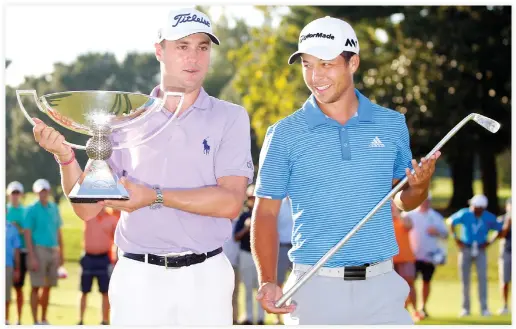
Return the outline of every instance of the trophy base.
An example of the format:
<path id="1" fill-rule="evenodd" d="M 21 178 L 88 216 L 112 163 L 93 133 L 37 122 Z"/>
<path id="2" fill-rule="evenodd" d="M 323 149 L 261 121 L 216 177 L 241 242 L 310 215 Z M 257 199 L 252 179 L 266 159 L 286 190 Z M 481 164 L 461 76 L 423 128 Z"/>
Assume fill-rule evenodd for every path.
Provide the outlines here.
<path id="1" fill-rule="evenodd" d="M 120 198 L 100 197 L 94 198 L 74 197 L 69 197 L 71 203 L 92 203 L 90 204 L 96 203 L 100 201 L 112 200 L 123 201 L 130 199 L 128 198 Z"/>
<path id="2" fill-rule="evenodd" d="M 103 160 L 92 160 L 90 159 L 86 165 L 84 172 L 78 180 L 68 196 L 71 203 L 95 203 L 106 200 L 119 200 L 121 201 L 129 199 L 129 194 L 122 184 L 119 181 L 119 179 L 107 162 Z"/>

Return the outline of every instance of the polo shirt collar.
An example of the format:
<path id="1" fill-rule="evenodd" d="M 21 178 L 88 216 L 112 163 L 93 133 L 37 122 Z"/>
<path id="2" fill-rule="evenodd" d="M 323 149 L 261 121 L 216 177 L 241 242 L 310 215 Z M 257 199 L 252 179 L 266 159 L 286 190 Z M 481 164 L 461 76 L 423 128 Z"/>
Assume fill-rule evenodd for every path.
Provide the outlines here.
<path id="1" fill-rule="evenodd" d="M 326 116 L 319 107 L 313 94 L 312 94 L 303 105 L 303 109 L 306 115 L 307 123 L 310 129 L 312 129 L 320 125 L 329 123 L 333 120 Z M 372 113 L 372 104 L 370 100 L 359 92 L 356 88 L 355 90 L 355 94 L 358 98 L 359 104 L 357 112 L 355 115 L 358 119 L 359 122 L 373 122 Z"/>
<path id="2" fill-rule="evenodd" d="M 201 87 L 200 93 L 195 101 L 192 106 L 192 108 L 203 110 L 207 110 L 212 108 L 210 98 L 206 91 L 205 91 L 203 87 Z M 160 89 L 160 85 L 156 85 L 152 90 L 150 96 L 154 97 L 158 97 Z"/>

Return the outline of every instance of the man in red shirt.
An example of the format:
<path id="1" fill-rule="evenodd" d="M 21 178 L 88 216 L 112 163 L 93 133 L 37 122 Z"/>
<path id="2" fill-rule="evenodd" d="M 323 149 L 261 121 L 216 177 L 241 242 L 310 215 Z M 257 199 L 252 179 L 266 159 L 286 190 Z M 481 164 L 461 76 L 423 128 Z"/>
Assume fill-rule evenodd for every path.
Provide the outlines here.
<path id="1" fill-rule="evenodd" d="M 117 216 L 105 208 L 94 218 L 85 222 L 84 239 L 84 254 L 80 261 L 82 270 L 81 277 L 81 287 L 80 318 L 79 325 L 83 324 L 84 313 L 87 305 L 87 295 L 91 290 L 93 283 L 93 279 L 97 278 L 100 293 L 102 294 L 102 320 L 101 324 L 105 325 L 109 324 L 109 301 L 108 297 L 109 279 L 109 268 L 111 264 L 111 258 L 110 256 L 113 244 L 115 230 L 118 220 Z"/>

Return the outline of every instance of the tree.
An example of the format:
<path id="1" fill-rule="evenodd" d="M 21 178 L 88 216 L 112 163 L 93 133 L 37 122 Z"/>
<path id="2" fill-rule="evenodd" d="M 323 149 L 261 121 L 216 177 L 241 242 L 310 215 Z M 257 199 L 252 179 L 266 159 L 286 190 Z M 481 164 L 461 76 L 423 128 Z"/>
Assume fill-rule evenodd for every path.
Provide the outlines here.
<path id="1" fill-rule="evenodd" d="M 298 67 L 286 65 L 287 58 L 297 47 L 297 38 L 302 27 L 315 18 L 329 15 L 342 18 L 351 23 L 360 41 L 361 66 L 355 77 L 356 86 L 374 102 L 405 114 L 411 135 L 413 154 L 418 158 L 426 154 L 454 125 L 471 112 L 478 112 L 501 122 L 504 126 L 497 135 L 492 135 L 474 125 L 467 125 L 443 150 L 444 158 L 450 164 L 454 186 L 454 193 L 449 206 L 449 211 L 464 206 L 471 196 L 475 156 L 480 153 L 484 191 L 490 200 L 490 210 L 497 212 L 495 155 L 510 147 L 510 103 L 509 99 L 510 81 L 510 7 L 350 7 L 292 7 L 290 14 L 284 17 L 277 31 L 268 26 L 253 29 L 251 41 L 241 49 L 228 54 L 239 61 L 240 68 L 233 81 L 233 86 L 242 98 L 242 104 L 252 111 L 252 123 L 260 143 L 268 126 L 299 108 L 308 95 Z M 377 36 L 378 30 L 384 30 L 390 39 L 383 43 Z M 394 20 L 394 14 L 404 19 Z M 494 36 L 502 42 L 494 42 Z"/>
<path id="2" fill-rule="evenodd" d="M 52 191 L 54 199 L 58 202 L 62 196 L 59 169 L 52 155 L 40 148 L 34 140 L 32 133 L 32 127 L 23 115 L 16 100 L 15 89 L 34 89 L 39 96 L 56 92 L 76 90 L 116 90 L 148 93 L 158 82 L 159 67 L 153 54 L 129 54 L 120 64 L 112 53 L 92 53 L 79 56 L 76 61 L 68 65 L 60 63 L 56 63 L 52 74 L 39 77 L 26 77 L 24 82 L 16 88 L 6 87 L 7 127 L 7 139 L 6 143 L 7 155 L 6 177 L 8 181 L 17 180 L 30 187 L 37 178 L 46 178 L 53 187 Z M 60 126 L 41 113 L 31 100 L 23 98 L 23 103 L 30 115 L 38 117 L 62 133 L 69 142 L 84 145 L 89 137 L 78 134 Z M 87 157 L 84 151 L 78 150 L 75 155 L 83 168 L 87 161 Z"/>

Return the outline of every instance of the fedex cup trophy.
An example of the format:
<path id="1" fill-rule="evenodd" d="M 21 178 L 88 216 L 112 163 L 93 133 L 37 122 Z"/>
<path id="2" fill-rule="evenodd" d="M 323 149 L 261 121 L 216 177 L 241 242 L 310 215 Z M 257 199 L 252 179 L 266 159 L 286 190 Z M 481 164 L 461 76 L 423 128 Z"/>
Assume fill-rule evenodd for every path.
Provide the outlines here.
<path id="1" fill-rule="evenodd" d="M 127 191 L 119 181 L 119 177 L 112 169 L 107 161 L 112 155 L 113 150 L 136 147 L 147 142 L 156 136 L 168 126 L 177 116 L 182 106 L 184 99 L 184 92 L 174 91 L 166 91 L 162 99 L 144 94 L 115 91 L 70 91 L 44 95 L 38 98 L 35 90 L 17 90 L 16 94 L 20 108 L 27 119 L 31 124 L 36 125 L 21 102 L 21 96 L 32 96 L 39 110 L 47 115 L 54 121 L 66 128 L 76 132 L 91 136 L 85 146 L 64 142 L 75 149 L 85 150 L 89 159 L 81 176 L 75 184 L 68 197 L 72 203 L 93 203 L 104 200 L 126 200 L 130 198 Z M 120 136 L 129 135 L 146 126 L 146 122 L 152 119 L 153 114 L 164 110 L 168 96 L 179 97 L 176 109 L 156 131 L 121 142 L 114 146 L 113 139 L 114 135 Z M 129 127 L 139 122 L 141 123 L 134 127 Z"/>

